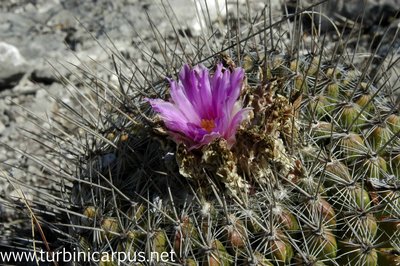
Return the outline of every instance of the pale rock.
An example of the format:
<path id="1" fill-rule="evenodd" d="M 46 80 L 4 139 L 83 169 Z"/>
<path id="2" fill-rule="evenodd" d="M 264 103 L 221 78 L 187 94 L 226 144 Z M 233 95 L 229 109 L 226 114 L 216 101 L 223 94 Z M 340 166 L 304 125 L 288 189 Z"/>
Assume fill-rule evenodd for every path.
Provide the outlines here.
<path id="1" fill-rule="evenodd" d="M 6 128 L 2 121 L 0 119 L 0 135 L 3 133 Z"/>
<path id="2" fill-rule="evenodd" d="M 5 42 L 0 42 L 0 90 L 3 89 L 11 88 L 17 84 L 27 70 L 28 65 L 26 61 L 17 48 L 14 46 Z"/>

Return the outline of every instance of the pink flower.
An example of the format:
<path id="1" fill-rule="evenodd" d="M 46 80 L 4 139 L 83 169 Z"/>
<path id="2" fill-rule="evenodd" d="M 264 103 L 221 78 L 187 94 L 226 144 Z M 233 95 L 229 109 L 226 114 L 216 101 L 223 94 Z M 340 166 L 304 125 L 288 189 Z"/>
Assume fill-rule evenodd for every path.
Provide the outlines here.
<path id="1" fill-rule="evenodd" d="M 171 90 L 170 92 L 171 98 L 169 102 L 161 99 L 146 99 L 160 116 L 169 130 L 175 141 L 179 142 L 183 141 L 190 149 L 198 148 L 209 143 L 217 138 L 225 138 L 230 148 L 235 141 L 235 133 L 240 124 L 247 116 L 250 108 L 242 108 L 241 104 L 238 100 L 243 83 L 244 77 L 244 70 L 238 67 L 231 72 L 218 63 L 215 73 L 211 76 L 208 69 L 202 65 L 198 65 L 192 68 L 185 64 L 179 75 L 179 81 L 169 80 Z"/>

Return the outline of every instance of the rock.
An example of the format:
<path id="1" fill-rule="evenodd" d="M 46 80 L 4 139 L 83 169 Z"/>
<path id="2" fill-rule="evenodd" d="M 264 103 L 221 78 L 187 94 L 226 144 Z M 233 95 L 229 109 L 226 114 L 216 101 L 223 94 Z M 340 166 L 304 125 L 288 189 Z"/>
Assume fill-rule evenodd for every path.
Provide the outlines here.
<path id="1" fill-rule="evenodd" d="M 13 87 L 12 91 L 16 93 L 14 94 L 23 94 L 28 95 L 35 94 L 37 90 L 38 85 L 35 85 L 34 83 L 27 79 L 22 79 L 17 85 Z M 16 98 L 12 100 L 17 103 L 22 99 L 20 98 Z"/>
<path id="2" fill-rule="evenodd" d="M 331 0 L 331 10 L 349 19 L 355 21 L 360 19 L 364 10 L 365 10 L 364 22 L 364 26 L 370 27 L 374 25 L 387 26 L 394 18 L 399 16 L 398 12 L 399 12 L 400 0 L 366 0 L 349 0 L 333 1 Z M 341 4 L 336 5 L 338 1 Z"/>
<path id="3" fill-rule="evenodd" d="M 388 27 L 384 29 L 375 29 L 372 31 L 376 32 L 376 39 L 373 43 L 372 46 L 373 48 L 377 48 L 377 54 L 381 56 L 381 57 L 385 57 L 391 50 L 395 50 L 397 48 L 396 47 L 400 47 L 400 36 L 399 32 L 400 28 L 400 19 L 397 19 L 392 22 L 389 27 Z M 397 54 L 400 54 L 400 51 L 397 50 Z"/>
<path id="4" fill-rule="evenodd" d="M 51 69 L 49 68 L 51 67 L 41 67 L 43 68 L 36 69 L 31 73 L 30 80 L 37 83 L 42 83 L 46 85 L 49 85 L 56 81 L 57 81 L 57 79 L 54 74 L 55 70 Z"/>
<path id="5" fill-rule="evenodd" d="M 3 125 L 2 121 L 0 121 L 0 134 L 1 136 L 3 132 L 6 128 L 4 124 Z"/>
<path id="6" fill-rule="evenodd" d="M 19 81 L 23 76 L 26 71 L 27 71 L 28 65 L 26 61 L 20 53 L 18 49 L 14 46 L 4 42 L 0 42 L 0 90 L 4 89 L 8 89 L 14 87 Z"/>
<path id="7" fill-rule="evenodd" d="M 392 21 L 399 17 L 400 0 L 328 0 L 321 5 L 315 8 L 313 12 L 321 12 L 327 17 L 314 15 L 314 23 L 321 26 L 322 31 L 331 31 L 335 29 L 332 24 L 332 20 L 338 22 L 342 22 L 342 25 L 346 25 L 344 23 L 347 19 L 351 22 L 360 22 L 363 15 L 363 27 L 366 28 L 373 27 L 380 24 L 380 27 L 389 25 Z M 285 14 L 286 7 L 292 15 L 296 10 L 297 0 L 289 0 L 283 5 L 282 10 Z M 300 5 L 300 8 L 305 8 L 315 4 L 316 1 L 306 0 L 304 1 L 299 1 Z M 310 24 L 310 18 L 304 17 L 307 24 Z M 351 27 L 352 23 L 348 23 L 346 27 Z"/>
<path id="8" fill-rule="evenodd" d="M 169 2 L 170 3 L 179 19 L 184 21 L 187 20 L 189 28 L 185 28 L 181 29 L 182 34 L 188 35 L 188 37 L 195 36 L 201 36 L 203 32 L 209 31 L 209 24 L 219 20 L 222 21 L 227 18 L 227 11 L 235 13 L 237 9 L 236 6 L 237 5 L 236 1 L 231 2 L 233 3 L 228 2 L 228 8 L 225 8 L 225 0 L 206 1 L 200 0 L 194 0 L 194 6 L 189 8 L 185 1 L 181 0 L 174 0 Z M 246 2 L 243 0 L 238 0 L 238 4 L 241 5 Z"/>
<path id="9" fill-rule="evenodd" d="M 0 222 L 2 222 L 6 221 L 6 216 L 7 218 L 6 214 L 5 207 L 4 208 L 1 204 L 0 206 Z M 3 223 L 1 223 L 0 227 L 0 231 L 1 233 L 3 229 L 4 231 L 4 227 Z M 0 188 L 0 192 L 3 193 L 3 189 L 1 185 Z M 1 244 L 2 242 L 0 242 L 0 246 Z M 1 238 L 0 240 L 1 241 Z"/>
<path id="10" fill-rule="evenodd" d="M 60 1 L 58 0 L 36 0 L 37 4 L 36 5 L 38 13 L 42 13 L 44 14 L 49 13 L 49 11 L 53 9 L 55 6 L 59 6 L 60 5 Z"/>
<path id="11" fill-rule="evenodd" d="M 393 100 L 399 102 L 400 98 L 396 100 L 397 97 L 400 97 L 400 82 L 399 78 L 400 70 L 400 66 L 399 64 L 395 64 L 395 62 L 400 60 L 400 53 L 398 53 L 391 56 L 386 57 L 384 61 L 379 63 L 380 68 L 376 69 L 373 70 L 372 75 L 372 76 L 377 75 L 377 77 L 382 77 L 378 79 L 378 82 L 381 86 L 386 85 L 391 91 L 392 89 L 394 94 L 393 96 Z"/>

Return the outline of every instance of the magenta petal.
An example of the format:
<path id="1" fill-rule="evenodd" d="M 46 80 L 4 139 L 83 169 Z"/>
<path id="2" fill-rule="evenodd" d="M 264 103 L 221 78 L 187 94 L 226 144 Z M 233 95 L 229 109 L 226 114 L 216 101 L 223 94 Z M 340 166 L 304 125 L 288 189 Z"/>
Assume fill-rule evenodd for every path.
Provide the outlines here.
<path id="1" fill-rule="evenodd" d="M 187 97 L 183 89 L 182 85 L 172 80 L 170 82 L 171 92 L 170 92 L 172 100 L 173 100 L 179 110 L 184 110 L 186 111 L 181 113 L 186 117 L 187 121 L 191 121 L 191 122 L 199 124 L 200 122 L 200 117 L 198 113 L 196 111 L 194 107 Z"/>
<path id="2" fill-rule="evenodd" d="M 230 84 L 227 95 L 228 99 L 227 106 L 231 109 L 238 98 L 240 94 L 241 89 L 244 76 L 244 70 L 240 68 L 241 69 L 236 69 L 231 73 L 230 78 Z"/>
<path id="3" fill-rule="evenodd" d="M 179 74 L 179 79 L 183 84 L 184 88 L 191 88 L 192 86 L 191 70 L 189 66 L 190 65 L 185 64 Z"/>
<path id="4" fill-rule="evenodd" d="M 245 119 L 246 119 L 251 110 L 251 108 L 245 108 L 240 110 L 234 115 L 227 128 L 224 135 L 225 139 L 229 140 L 230 139 L 233 137 L 234 138 L 236 132 L 241 122 Z"/>
<path id="5" fill-rule="evenodd" d="M 193 106 L 194 106 L 198 107 L 197 103 L 198 99 L 197 94 L 197 80 L 194 72 L 190 69 L 189 65 L 185 64 L 179 74 L 179 81 L 181 82 L 184 89 L 186 95 L 188 99 L 192 102 Z"/>
<path id="6" fill-rule="evenodd" d="M 217 132 L 221 132 L 222 134 L 227 131 L 230 121 L 230 117 L 228 115 L 224 115 L 215 120 L 216 126 L 215 131 Z"/>
<path id="7" fill-rule="evenodd" d="M 177 142 L 184 142 L 191 149 L 195 149 L 205 145 L 217 138 L 225 138 L 230 146 L 235 142 L 235 134 L 240 124 L 246 117 L 250 109 L 243 109 L 238 101 L 244 78 L 244 70 L 241 68 L 237 68 L 232 71 L 224 68 L 222 64 L 218 64 L 215 71 L 214 75 L 210 75 L 209 70 L 202 65 L 198 65 L 192 68 L 185 64 L 179 74 L 179 81 L 169 80 L 171 91 L 171 101 L 167 102 L 160 99 L 146 99 L 157 113 L 158 112 L 169 131 L 173 139 Z"/>
<path id="8" fill-rule="evenodd" d="M 222 136 L 218 133 L 213 132 L 209 134 L 205 134 L 202 139 L 195 144 L 189 146 L 189 150 L 197 149 L 205 145 L 210 143 L 214 140 L 221 137 Z"/>
<path id="9" fill-rule="evenodd" d="M 216 116 L 219 117 L 224 115 L 223 111 L 224 103 L 225 102 L 227 98 L 227 93 L 229 84 L 229 80 L 225 77 L 229 74 L 227 73 L 222 73 L 222 64 L 218 64 L 217 67 L 215 75 L 213 77 L 211 82 L 212 86 L 212 100 L 213 110 Z"/>
<path id="10" fill-rule="evenodd" d="M 185 117 L 182 113 L 180 109 L 179 109 L 173 104 L 160 99 L 146 99 L 150 104 L 153 108 L 153 109 L 159 113 L 161 117 L 164 121 L 166 125 L 170 130 L 179 131 L 187 131 L 187 121 Z"/>
<path id="11" fill-rule="evenodd" d="M 199 96 L 201 100 L 202 105 L 198 111 L 203 119 L 212 119 L 215 117 L 215 113 L 213 109 L 212 95 L 210 82 L 209 79 L 209 75 L 208 71 L 204 71 L 200 73 L 199 88 Z"/>
<path id="12" fill-rule="evenodd" d="M 188 129 L 188 136 L 189 136 L 196 142 L 202 139 L 205 134 L 208 132 L 203 129 L 197 124 L 192 123 L 188 123 L 187 125 Z"/>

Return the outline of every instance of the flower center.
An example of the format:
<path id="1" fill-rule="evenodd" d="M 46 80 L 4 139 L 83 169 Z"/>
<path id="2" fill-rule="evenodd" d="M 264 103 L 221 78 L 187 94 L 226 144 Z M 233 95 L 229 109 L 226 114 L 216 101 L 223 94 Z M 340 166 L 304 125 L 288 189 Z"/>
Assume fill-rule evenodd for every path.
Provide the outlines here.
<path id="1" fill-rule="evenodd" d="M 200 125 L 203 129 L 205 129 L 208 133 L 212 131 L 215 127 L 215 125 L 214 120 L 212 120 L 202 119 Z"/>

